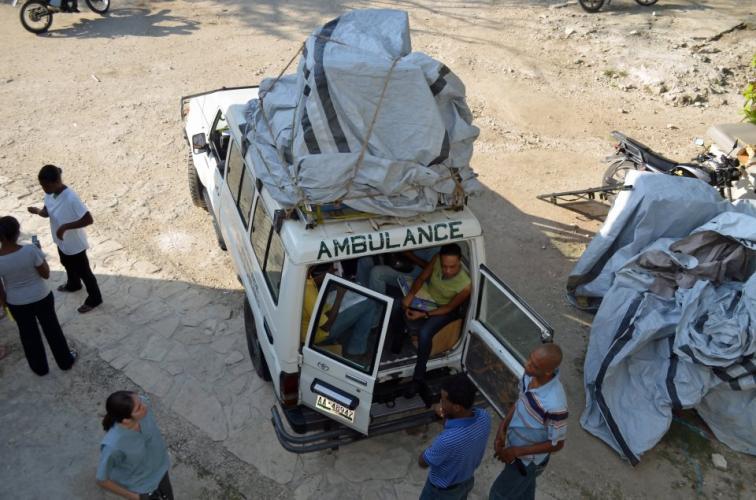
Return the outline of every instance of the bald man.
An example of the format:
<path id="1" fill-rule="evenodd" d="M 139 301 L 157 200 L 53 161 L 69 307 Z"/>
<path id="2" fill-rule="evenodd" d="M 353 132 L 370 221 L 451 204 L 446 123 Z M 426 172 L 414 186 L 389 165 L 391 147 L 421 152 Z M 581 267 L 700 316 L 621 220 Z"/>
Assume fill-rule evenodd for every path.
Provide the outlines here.
<path id="1" fill-rule="evenodd" d="M 506 464 L 504 469 L 493 483 L 489 495 L 489 500 L 531 500 L 535 499 L 536 476 L 543 470 L 551 453 L 562 450 L 566 436 L 568 414 L 566 396 L 558 375 L 558 368 L 562 359 L 561 349 L 555 344 L 542 344 L 531 352 L 524 369 L 525 373 L 521 382 L 519 398 L 501 423 L 494 444 L 496 457 Z"/>

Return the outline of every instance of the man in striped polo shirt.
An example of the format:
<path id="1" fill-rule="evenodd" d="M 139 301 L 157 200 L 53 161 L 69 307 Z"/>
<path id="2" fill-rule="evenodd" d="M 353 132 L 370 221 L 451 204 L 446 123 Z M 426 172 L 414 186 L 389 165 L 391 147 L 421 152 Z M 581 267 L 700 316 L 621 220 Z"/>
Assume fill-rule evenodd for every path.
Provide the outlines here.
<path id="1" fill-rule="evenodd" d="M 466 499 L 474 484 L 474 472 L 480 464 L 486 448 L 492 420 L 485 410 L 473 407 L 476 391 L 475 387 L 464 374 L 459 374 L 447 380 L 442 386 L 441 401 L 437 411 L 440 417 L 445 419 L 444 428 L 431 445 L 418 458 L 419 467 L 430 469 L 425 485 L 420 496 L 420 500 L 461 500 Z"/>
<path id="2" fill-rule="evenodd" d="M 555 344 L 543 344 L 532 351 L 525 366 L 525 374 L 521 382 L 519 398 L 500 425 L 494 444 L 495 454 L 506 466 L 492 485 L 489 495 L 489 500 L 531 500 L 535 498 L 536 477 L 545 466 L 551 453 L 562 449 L 566 435 L 568 414 L 566 396 L 558 374 L 558 368 L 562 359 L 561 349 Z"/>

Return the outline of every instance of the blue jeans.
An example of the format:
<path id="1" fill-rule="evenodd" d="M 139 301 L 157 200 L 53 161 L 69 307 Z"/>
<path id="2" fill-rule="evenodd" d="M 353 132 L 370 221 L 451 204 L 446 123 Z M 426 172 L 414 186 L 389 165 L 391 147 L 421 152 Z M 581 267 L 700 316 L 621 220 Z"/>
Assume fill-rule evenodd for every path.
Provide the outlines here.
<path id="1" fill-rule="evenodd" d="M 412 320 L 407 320 L 408 331 L 413 335 L 413 331 L 417 331 L 418 338 L 417 357 L 413 378 L 416 382 L 423 382 L 425 378 L 427 364 L 432 347 L 432 340 L 436 333 L 445 326 L 459 317 L 457 312 L 453 312 L 445 315 L 437 316 L 432 316 L 427 319 Z"/>
<path id="2" fill-rule="evenodd" d="M 495 480 L 491 487 L 489 495 L 489 500 L 534 500 L 535 496 L 536 482 L 536 466 L 533 462 L 525 466 L 526 475 L 522 475 L 514 463 L 506 465 L 504 469 Z"/>
<path id="3" fill-rule="evenodd" d="M 419 500 L 465 500 L 472 489 L 474 485 L 474 477 L 445 489 L 439 488 L 435 486 L 427 479 L 423 489 L 419 498 Z"/>
<path id="4" fill-rule="evenodd" d="M 420 275 L 422 269 L 415 265 L 410 273 L 404 273 L 396 270 L 390 266 L 384 265 L 375 265 L 372 257 L 363 257 L 358 260 L 357 265 L 357 273 L 356 278 L 358 283 L 382 294 L 386 294 L 386 286 L 398 287 L 397 278 L 401 276 L 409 276 L 415 278 Z"/>
<path id="5" fill-rule="evenodd" d="M 335 340 L 340 341 L 343 345 L 342 337 L 349 337 L 349 340 L 345 347 L 345 353 L 349 355 L 361 355 L 366 353 L 368 349 L 367 343 L 377 309 L 370 299 L 366 299 L 345 309 L 340 311 L 329 331 L 328 340 Z"/>

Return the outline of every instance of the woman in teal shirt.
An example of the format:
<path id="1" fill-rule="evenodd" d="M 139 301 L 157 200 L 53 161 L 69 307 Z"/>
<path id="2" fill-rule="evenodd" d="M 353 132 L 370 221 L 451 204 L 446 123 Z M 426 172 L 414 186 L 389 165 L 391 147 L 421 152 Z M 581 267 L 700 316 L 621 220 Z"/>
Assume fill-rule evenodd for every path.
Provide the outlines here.
<path id="1" fill-rule="evenodd" d="M 167 449 L 152 413 L 147 406 L 148 400 L 131 391 L 117 391 L 109 396 L 106 402 L 107 413 L 103 419 L 103 428 L 107 433 L 101 443 L 101 457 L 97 472 L 97 481 L 99 486 L 126 499 L 135 500 L 174 500 L 168 473 L 170 465 Z"/>

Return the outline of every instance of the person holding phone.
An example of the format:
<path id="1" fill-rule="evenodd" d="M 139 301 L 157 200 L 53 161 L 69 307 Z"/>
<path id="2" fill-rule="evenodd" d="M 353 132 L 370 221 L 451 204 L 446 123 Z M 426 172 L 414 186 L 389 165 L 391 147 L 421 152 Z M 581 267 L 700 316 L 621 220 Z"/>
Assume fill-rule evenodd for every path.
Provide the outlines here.
<path id="1" fill-rule="evenodd" d="M 41 327 L 57 365 L 63 370 L 69 370 L 75 363 L 77 356 L 76 351 L 70 348 L 59 323 L 55 309 L 54 297 L 46 282 L 50 275 L 50 269 L 41 250 L 36 245 L 19 245 L 20 224 L 13 216 L 0 217 L 0 309 L 7 307 L 18 327 L 20 338 L 27 361 L 32 371 L 38 375 L 43 376 L 50 372 L 39 327 Z"/>

